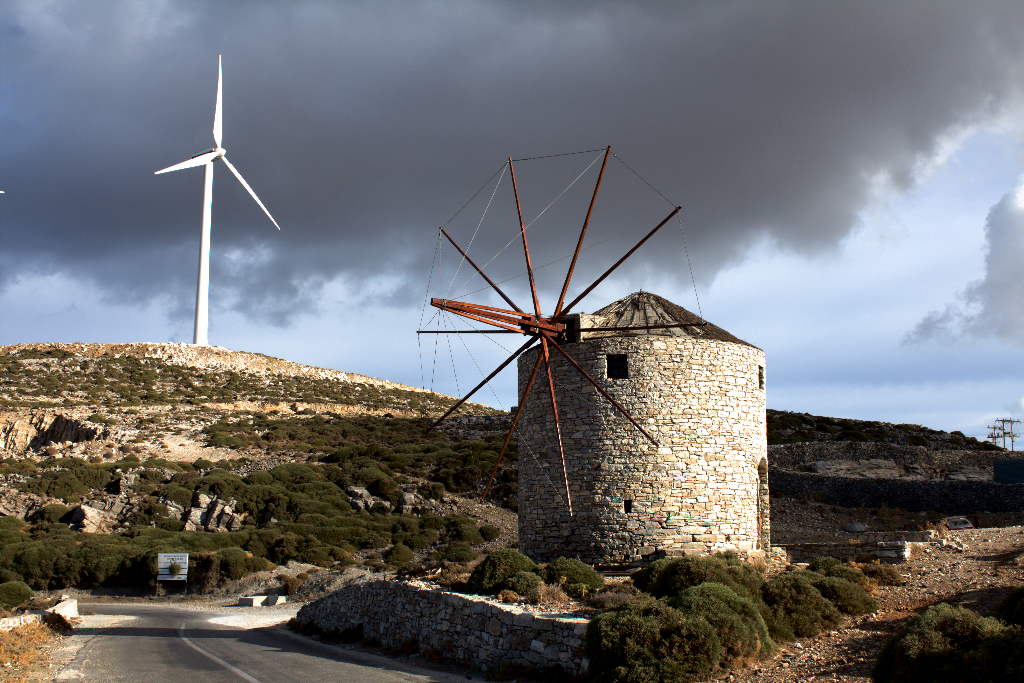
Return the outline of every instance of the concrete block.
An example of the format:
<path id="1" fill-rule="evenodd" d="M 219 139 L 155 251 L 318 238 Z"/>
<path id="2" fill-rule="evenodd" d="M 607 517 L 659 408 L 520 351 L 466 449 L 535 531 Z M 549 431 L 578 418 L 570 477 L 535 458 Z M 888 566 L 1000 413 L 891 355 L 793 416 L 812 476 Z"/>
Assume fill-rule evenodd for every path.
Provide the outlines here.
<path id="1" fill-rule="evenodd" d="M 268 596 L 246 596 L 242 597 L 238 597 L 237 606 L 263 606 Z"/>

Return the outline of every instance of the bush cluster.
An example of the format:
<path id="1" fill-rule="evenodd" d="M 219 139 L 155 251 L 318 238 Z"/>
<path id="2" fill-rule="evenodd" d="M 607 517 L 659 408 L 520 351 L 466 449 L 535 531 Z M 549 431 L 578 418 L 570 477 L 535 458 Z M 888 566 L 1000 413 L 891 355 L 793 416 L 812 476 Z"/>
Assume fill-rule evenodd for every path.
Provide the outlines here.
<path id="1" fill-rule="evenodd" d="M 1012 590 L 1002 604 L 998 613 L 998 617 L 1009 624 L 1024 628 L 1024 584 Z"/>
<path id="2" fill-rule="evenodd" d="M 634 586 L 648 594 L 623 603 L 621 597 L 606 600 L 612 606 L 591 622 L 585 644 L 594 680 L 611 683 L 637 683 L 641 681 L 694 680 L 716 670 L 747 665 L 755 659 L 771 656 L 778 642 L 813 636 L 840 623 L 840 613 L 859 614 L 877 607 L 865 589 L 873 583 L 854 567 L 831 560 L 816 561 L 812 566 L 820 571 L 791 571 L 767 580 L 753 565 L 741 561 L 737 554 L 728 552 L 709 556 L 690 556 L 655 561 L 632 575 Z M 679 628 L 700 640 L 677 649 Z"/>
<path id="3" fill-rule="evenodd" d="M 275 418 L 262 414 L 234 419 L 225 418 L 204 428 L 209 446 L 235 448 L 257 448 L 272 452 L 290 452 L 311 453 L 322 463 L 343 465 L 358 461 L 378 463 L 378 479 L 391 480 L 378 483 L 364 480 L 362 485 L 378 487 L 370 493 L 389 499 L 399 488 L 392 477 L 400 474 L 417 476 L 429 479 L 443 490 L 456 493 L 481 490 L 496 463 L 501 445 L 500 436 L 486 441 L 465 440 L 452 444 L 441 432 L 426 432 L 429 420 L 416 418 L 385 418 L 370 416 L 315 415 L 310 417 Z M 518 494 L 516 441 L 511 441 L 492 492 L 495 500 L 501 503 Z M 495 527 L 487 527 L 488 541 L 499 534 Z M 424 491 L 427 497 L 438 498 L 438 491 Z"/>
<path id="4" fill-rule="evenodd" d="M 645 595 L 600 614 L 589 623 L 585 639 L 585 652 L 590 661 L 589 674 L 594 683 L 637 683 L 659 681 L 689 681 L 708 676 L 721 657 L 721 645 L 711 624 L 704 617 L 687 615 L 650 596 Z"/>
<path id="5" fill-rule="evenodd" d="M 990 617 L 983 617 L 963 607 L 940 604 L 928 608 L 923 614 L 912 619 L 896 633 L 883 650 L 872 673 L 875 683 L 929 683 L 935 681 L 956 681 L 969 679 L 980 681 L 1024 681 L 1024 629 Z"/>
<path id="6" fill-rule="evenodd" d="M 540 570 L 541 577 L 548 584 L 561 586 L 570 597 L 578 598 L 583 597 L 587 592 L 594 593 L 604 586 L 605 580 L 593 567 L 577 559 L 558 557 Z"/>
<path id="7" fill-rule="evenodd" d="M 35 594 L 28 585 L 21 581 L 7 581 L 0 584 L 0 607 L 9 610 L 33 598 Z"/>
<path id="8" fill-rule="evenodd" d="M 524 555 L 513 549 L 500 549 L 491 553 L 473 570 L 467 583 L 467 590 L 471 593 L 486 595 L 496 594 L 506 587 L 504 583 L 515 575 L 521 572 L 534 572 L 537 568 L 535 563 Z M 519 590 L 514 592 L 522 594 Z"/>

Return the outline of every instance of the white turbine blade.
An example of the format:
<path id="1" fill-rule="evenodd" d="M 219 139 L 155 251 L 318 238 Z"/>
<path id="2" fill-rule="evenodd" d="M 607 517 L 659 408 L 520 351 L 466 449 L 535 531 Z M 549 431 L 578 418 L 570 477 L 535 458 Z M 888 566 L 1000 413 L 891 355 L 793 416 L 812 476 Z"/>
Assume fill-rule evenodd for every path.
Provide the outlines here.
<path id="1" fill-rule="evenodd" d="M 280 227 L 261 201 L 255 193 L 236 169 L 228 160 L 225 156 L 220 157 L 240 182 L 269 217 L 276 227 L 280 230 Z"/>
<path id="2" fill-rule="evenodd" d="M 222 144 L 222 75 L 221 58 L 219 55 L 218 78 L 218 84 L 213 133 L 218 149 Z"/>
<path id="3" fill-rule="evenodd" d="M 155 172 L 155 174 L 159 174 L 197 166 L 201 166 L 213 160 L 217 155 L 217 151 L 215 150 L 196 156 L 180 163 Z"/>

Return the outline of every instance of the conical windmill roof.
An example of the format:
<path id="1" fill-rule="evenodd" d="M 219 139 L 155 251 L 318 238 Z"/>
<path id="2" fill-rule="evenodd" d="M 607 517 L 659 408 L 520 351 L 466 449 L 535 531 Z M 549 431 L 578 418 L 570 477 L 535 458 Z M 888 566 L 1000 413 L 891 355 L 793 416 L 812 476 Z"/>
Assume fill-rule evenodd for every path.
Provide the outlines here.
<path id="1" fill-rule="evenodd" d="M 753 346 L 695 314 L 653 293 L 640 291 L 631 294 L 600 309 L 593 314 L 581 316 L 581 328 L 587 337 L 622 336 L 659 336 L 690 337 L 730 342 Z M 645 330 L 624 330 L 620 332 L 600 332 L 586 333 L 586 328 L 599 327 L 619 327 L 623 328 L 675 324 L 673 323 L 700 323 L 701 327 L 679 327 Z"/>

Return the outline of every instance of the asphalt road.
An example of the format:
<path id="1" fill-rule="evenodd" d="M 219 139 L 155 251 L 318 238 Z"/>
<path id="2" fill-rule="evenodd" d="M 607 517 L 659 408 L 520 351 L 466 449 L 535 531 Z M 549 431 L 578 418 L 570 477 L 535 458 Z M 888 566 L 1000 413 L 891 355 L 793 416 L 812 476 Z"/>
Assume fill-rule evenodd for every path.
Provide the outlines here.
<path id="1" fill-rule="evenodd" d="M 242 629 L 209 622 L 211 618 L 223 616 L 223 612 L 200 612 L 156 605 L 124 605 L 104 604 L 88 606 L 98 614 L 123 614 L 138 617 L 119 626 L 94 629 L 76 629 L 75 637 L 84 638 L 84 645 L 58 680 L 78 680 L 99 683 L 130 681 L 144 683 L 290 683 L 302 681 L 360 683 L 450 683 L 467 681 L 464 674 L 433 671 L 375 655 L 339 646 L 328 645 L 299 635 L 281 627 Z"/>

